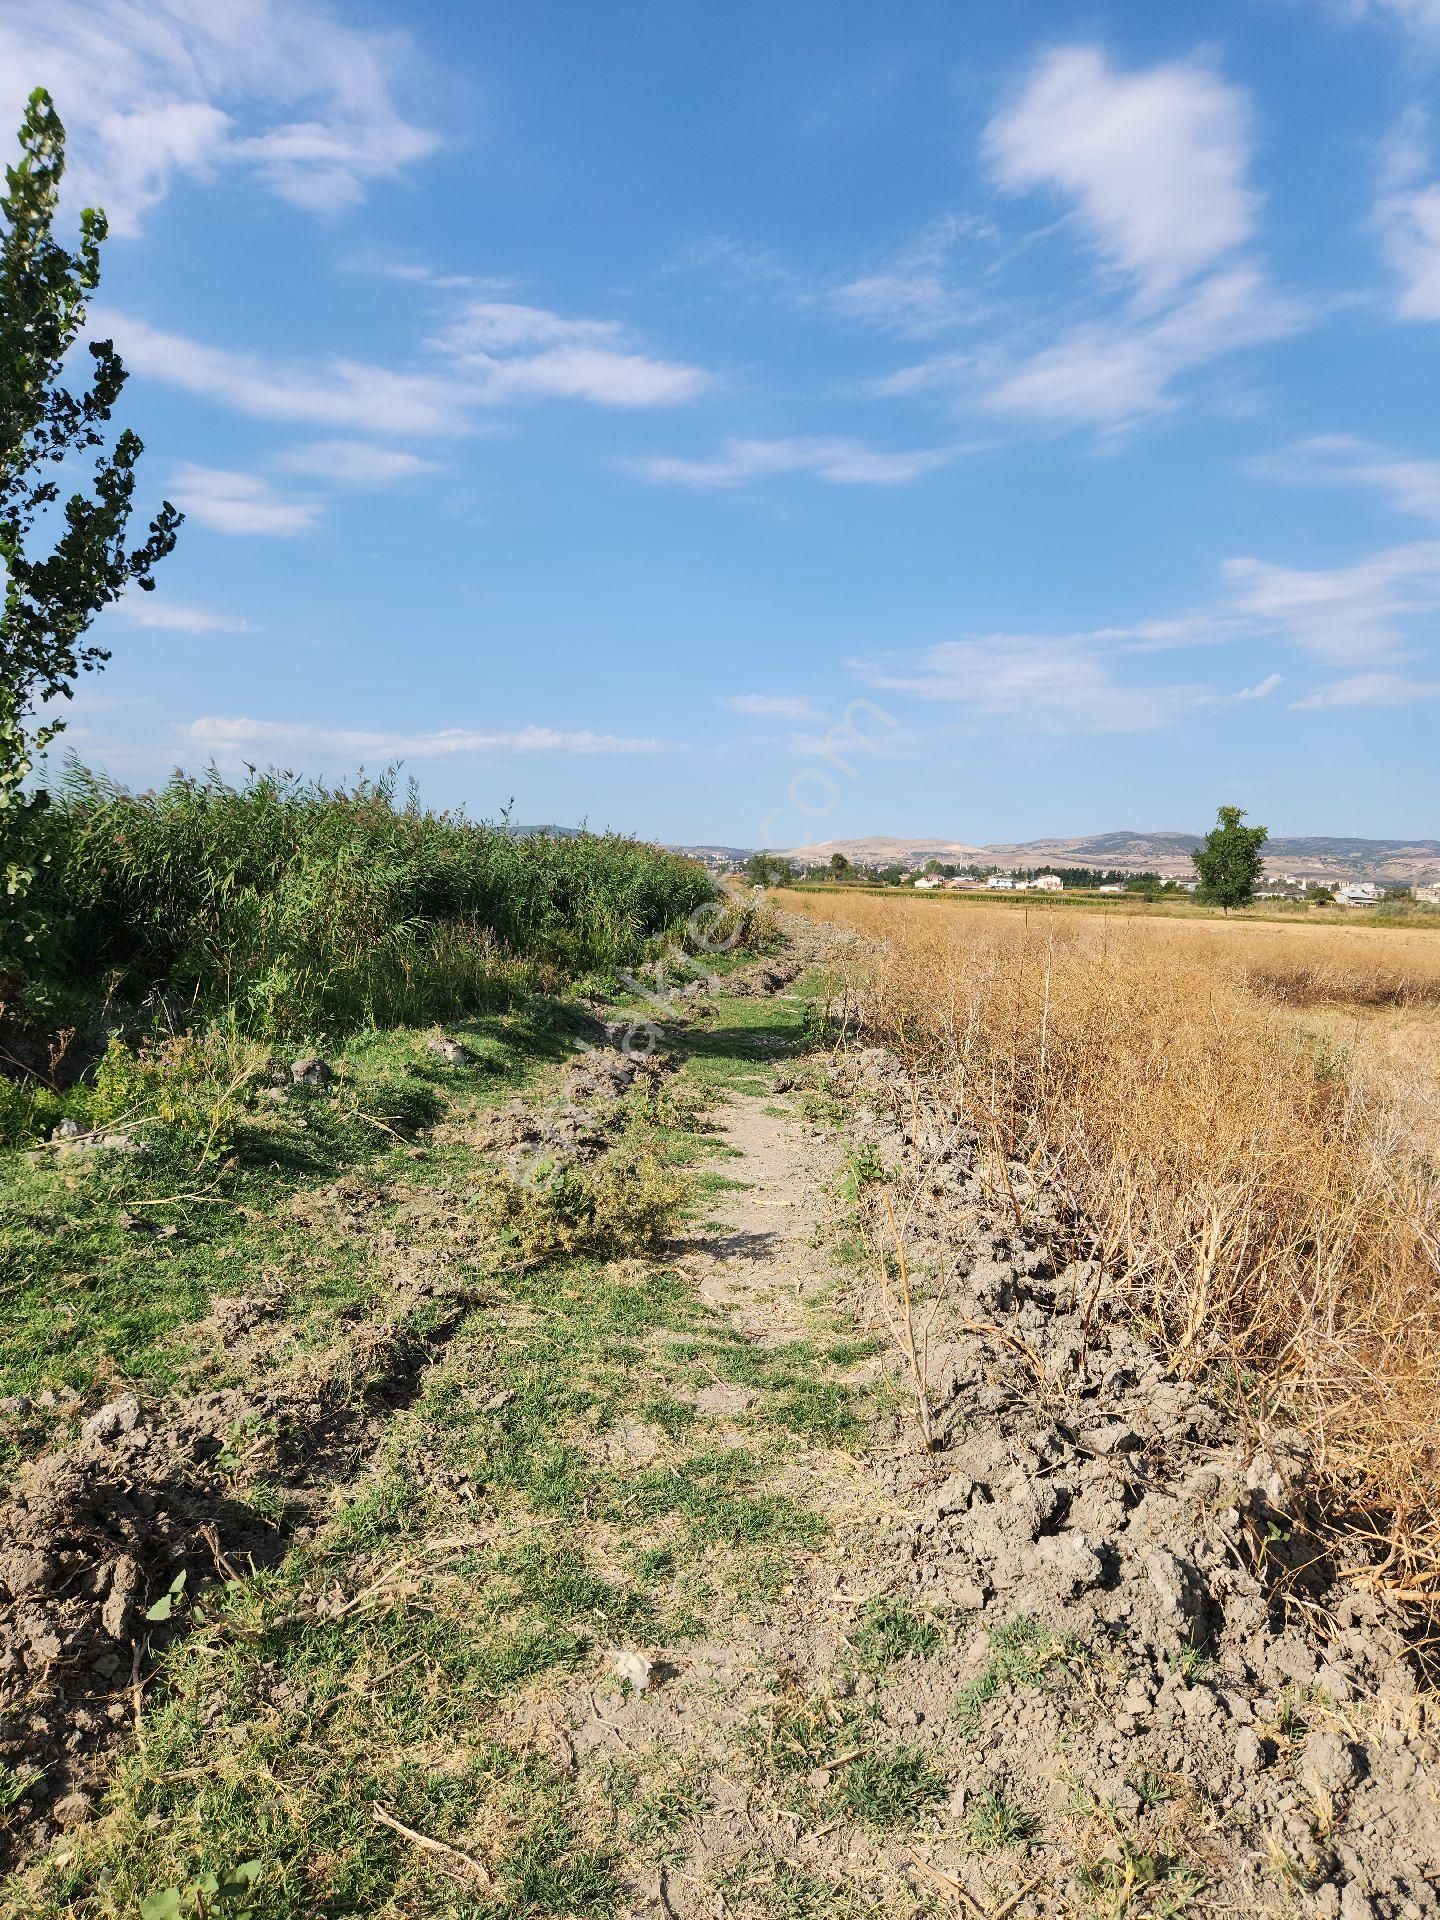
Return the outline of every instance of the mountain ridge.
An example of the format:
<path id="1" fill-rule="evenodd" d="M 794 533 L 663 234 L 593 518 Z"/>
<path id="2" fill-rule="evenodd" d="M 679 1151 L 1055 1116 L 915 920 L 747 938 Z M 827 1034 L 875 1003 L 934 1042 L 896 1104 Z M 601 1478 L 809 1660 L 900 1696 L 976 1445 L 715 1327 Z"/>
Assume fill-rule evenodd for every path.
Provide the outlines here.
<path id="1" fill-rule="evenodd" d="M 1121 872 L 1156 872 L 1167 878 L 1194 875 L 1190 851 L 1201 844 L 1203 835 L 1181 831 L 1118 829 L 1097 834 L 980 845 L 941 838 L 874 836 L 820 842 L 787 850 L 787 857 L 813 865 L 839 852 L 856 865 L 922 865 L 931 858 L 944 863 L 1032 867 L 1046 864 L 1109 868 Z M 1440 839 L 1374 839 L 1351 836 L 1285 835 L 1272 837 L 1265 848 L 1265 871 L 1271 878 L 1286 873 L 1305 880 L 1385 880 L 1410 884 L 1440 876 Z"/>

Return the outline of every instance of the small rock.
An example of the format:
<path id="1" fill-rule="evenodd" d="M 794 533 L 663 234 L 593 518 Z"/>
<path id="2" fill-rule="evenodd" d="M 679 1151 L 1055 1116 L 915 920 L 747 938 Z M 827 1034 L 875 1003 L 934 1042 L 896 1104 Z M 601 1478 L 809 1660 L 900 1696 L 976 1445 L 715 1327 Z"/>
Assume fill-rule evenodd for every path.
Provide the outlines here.
<path id="1" fill-rule="evenodd" d="M 651 1685 L 654 1672 L 654 1663 L 643 1654 L 631 1649 L 622 1649 L 611 1655 L 611 1669 L 621 1681 L 628 1683 L 636 1693 L 646 1692 Z"/>
<path id="2" fill-rule="evenodd" d="M 1239 1772 L 1251 1774 L 1259 1772 L 1263 1764 L 1263 1752 L 1259 1738 L 1252 1727 L 1247 1726 L 1241 1728 L 1235 1739 L 1235 1763 Z"/>
<path id="3" fill-rule="evenodd" d="M 108 1442 L 134 1430 L 140 1418 L 141 1409 L 134 1395 L 126 1394 L 104 1406 L 82 1423 L 81 1439 Z"/>
<path id="4" fill-rule="evenodd" d="M 318 1056 L 304 1056 L 295 1060 L 290 1068 L 291 1080 L 295 1085 L 322 1086 L 333 1080 L 333 1072 L 327 1062 Z"/>
<path id="5" fill-rule="evenodd" d="M 1161 1617 L 1172 1627 L 1186 1628 L 1193 1622 L 1200 1610 L 1199 1581 L 1192 1569 L 1167 1550 L 1155 1549 L 1144 1557 L 1144 1569 L 1159 1600 Z"/>
<path id="6" fill-rule="evenodd" d="M 1300 1775 L 1303 1784 L 1313 1792 L 1333 1796 L 1341 1793 L 1354 1784 L 1358 1770 L 1354 1749 L 1333 1732 L 1317 1732 L 1310 1735 L 1305 1744 L 1301 1758 Z"/>
<path id="7" fill-rule="evenodd" d="M 1077 1435 L 1078 1444 L 1089 1453 L 1101 1456 L 1109 1456 L 1138 1449 L 1142 1444 L 1141 1437 L 1134 1428 L 1123 1422 L 1113 1422 L 1097 1427 L 1082 1429 Z"/>
<path id="8" fill-rule="evenodd" d="M 79 1791 L 73 1791 L 55 1802 L 51 1810 L 51 1816 L 62 1829 L 69 1830 L 83 1826 L 91 1817 L 93 1803 L 88 1795 Z"/>
<path id="9" fill-rule="evenodd" d="M 1358 1884 L 1352 1880 L 1341 1891 L 1339 1910 L 1339 1920 L 1373 1920 L 1377 1910 L 1374 1904 L 1366 1895 Z"/>
<path id="10" fill-rule="evenodd" d="M 1101 1584 L 1104 1577 L 1104 1562 L 1098 1544 L 1083 1532 L 1073 1531 L 1042 1538 L 1035 1547 L 1035 1560 L 1054 1576 L 1065 1597 L 1071 1597 Z"/>
<path id="11" fill-rule="evenodd" d="M 33 1402 L 24 1394 L 15 1394 L 0 1398 L 0 1415 L 18 1418 L 22 1418 L 32 1412 Z"/>
<path id="12" fill-rule="evenodd" d="M 51 1139 L 74 1139 L 79 1137 L 83 1131 L 79 1124 L 72 1118 L 67 1117 L 60 1120 L 53 1130 Z"/>
<path id="13" fill-rule="evenodd" d="M 459 1042 L 447 1036 L 439 1035 L 429 1037 L 426 1043 L 427 1051 L 437 1056 L 446 1064 L 453 1067 L 461 1067 L 470 1063 L 472 1059 L 470 1052 Z"/>

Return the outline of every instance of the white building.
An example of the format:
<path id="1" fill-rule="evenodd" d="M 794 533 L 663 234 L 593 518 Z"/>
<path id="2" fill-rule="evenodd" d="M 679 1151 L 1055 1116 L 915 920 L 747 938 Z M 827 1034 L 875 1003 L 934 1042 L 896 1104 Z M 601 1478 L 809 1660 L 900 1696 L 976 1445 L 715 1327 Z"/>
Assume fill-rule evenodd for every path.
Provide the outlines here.
<path id="1" fill-rule="evenodd" d="M 1417 903 L 1429 906 L 1440 906 L 1440 882 L 1416 884 L 1414 892 Z"/>
<path id="2" fill-rule="evenodd" d="M 1100 885 L 1097 891 L 1102 894 L 1119 895 L 1126 893 L 1126 886 L 1121 883 L 1109 883 Z"/>
<path id="3" fill-rule="evenodd" d="M 990 877 L 987 882 L 987 887 L 991 890 L 1014 891 L 1016 885 L 1014 877 L 1005 875 L 996 875 Z"/>
<path id="4" fill-rule="evenodd" d="M 1341 886 L 1335 895 L 1337 904 L 1348 906 L 1366 906 L 1376 904 L 1384 898 L 1383 890 L 1373 883 L 1357 882 Z"/>
<path id="5" fill-rule="evenodd" d="M 1063 890 L 1063 882 L 1057 874 L 1044 873 L 1037 876 L 1031 884 L 1035 890 L 1050 892 L 1058 892 Z"/>
<path id="6" fill-rule="evenodd" d="M 915 880 L 914 885 L 917 890 L 927 890 L 939 888 L 944 884 L 942 876 L 924 876 Z"/>

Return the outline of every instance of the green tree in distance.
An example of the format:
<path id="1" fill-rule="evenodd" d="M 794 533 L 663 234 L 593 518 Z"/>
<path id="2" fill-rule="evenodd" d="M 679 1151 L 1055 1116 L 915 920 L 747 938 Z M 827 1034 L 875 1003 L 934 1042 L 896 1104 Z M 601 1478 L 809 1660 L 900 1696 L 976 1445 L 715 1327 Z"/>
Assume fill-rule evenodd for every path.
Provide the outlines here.
<path id="1" fill-rule="evenodd" d="M 754 884 L 764 887 L 785 886 L 795 879 L 795 871 L 789 860 L 778 854 L 759 852 L 750 856 L 743 868 L 744 876 Z"/>
<path id="2" fill-rule="evenodd" d="M 851 864 L 845 855 L 837 851 L 830 856 L 829 867 L 832 877 L 838 880 L 842 878 L 851 871 Z"/>
<path id="3" fill-rule="evenodd" d="M 125 369 L 111 341 L 89 342 L 89 386 L 76 392 L 62 382 L 63 363 L 81 334 L 89 295 L 99 283 L 100 249 L 108 231 L 103 213 L 90 208 L 81 213 L 79 250 L 71 253 L 53 234 L 65 161 L 65 131 L 48 94 L 39 88 L 30 97 L 19 134 L 20 160 L 7 168 L 0 210 L 0 562 L 5 574 L 0 636 L 0 967 L 13 963 L 33 933 L 22 908 L 33 870 L 27 848 L 46 795 L 22 789 L 35 757 L 62 728 L 62 721 L 40 715 L 45 702 L 72 697 L 75 678 L 107 661 L 108 651 L 85 637 L 96 614 L 133 583 L 150 590 L 154 566 L 173 549 L 182 516 L 166 501 L 139 547 L 125 546 L 141 440 L 127 428 L 106 452 L 106 427 L 126 380 Z M 99 449 L 88 486 L 61 501 L 60 464 Z"/>
<path id="4" fill-rule="evenodd" d="M 1263 868 L 1263 848 L 1269 836 L 1267 827 L 1244 827 L 1245 810 L 1232 806 L 1219 807 L 1216 826 L 1210 830 L 1202 846 L 1191 852 L 1205 900 L 1221 904 L 1227 915 L 1231 908 L 1249 903 Z"/>

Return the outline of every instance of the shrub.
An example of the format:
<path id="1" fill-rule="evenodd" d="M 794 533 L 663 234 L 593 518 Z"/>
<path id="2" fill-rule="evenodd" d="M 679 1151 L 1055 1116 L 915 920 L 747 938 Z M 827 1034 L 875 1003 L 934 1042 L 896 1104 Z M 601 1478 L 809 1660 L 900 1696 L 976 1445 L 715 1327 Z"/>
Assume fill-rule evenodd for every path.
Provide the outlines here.
<path id="1" fill-rule="evenodd" d="M 650 942 L 714 896 L 709 877 L 691 861 L 616 835 L 528 836 L 422 809 L 413 791 L 397 804 L 393 778 L 332 787 L 269 772 L 232 786 L 213 770 L 201 778 L 177 773 L 158 793 L 134 794 L 72 763 L 44 817 L 48 846 L 35 903 L 52 929 L 49 946 L 28 986 L 30 1001 L 98 1000 L 107 991 L 122 1005 L 153 995 L 199 1013 L 233 1011 L 247 1031 L 279 1036 L 443 1019 L 508 1003 L 522 990 L 548 987 L 566 974 L 636 964 Z"/>
<path id="2" fill-rule="evenodd" d="M 608 1258 L 656 1251 L 669 1234 L 685 1196 L 685 1184 L 650 1151 L 623 1148 L 605 1156 L 593 1169 L 569 1164 L 542 1170 L 529 1182 L 497 1172 L 481 1187 L 477 1207 L 482 1226 L 530 1260 L 582 1252 Z"/>

